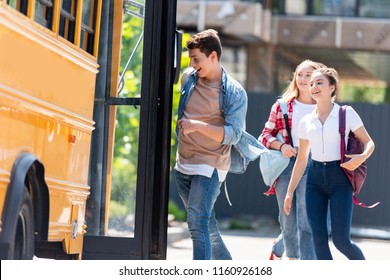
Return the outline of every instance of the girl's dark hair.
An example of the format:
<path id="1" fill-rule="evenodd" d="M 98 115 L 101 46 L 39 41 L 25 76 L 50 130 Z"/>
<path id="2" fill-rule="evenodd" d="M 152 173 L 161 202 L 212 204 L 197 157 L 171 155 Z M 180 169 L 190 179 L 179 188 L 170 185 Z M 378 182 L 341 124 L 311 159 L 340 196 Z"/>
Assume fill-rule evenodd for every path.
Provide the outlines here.
<path id="1" fill-rule="evenodd" d="M 333 68 L 327 67 L 323 67 L 314 71 L 313 73 L 315 72 L 319 72 L 324 76 L 326 77 L 329 82 L 330 85 L 334 85 L 335 86 L 335 90 L 332 92 L 331 97 L 335 97 L 338 89 L 338 83 L 339 83 L 338 79 L 338 75 L 337 71 Z"/>
<path id="2" fill-rule="evenodd" d="M 217 31 L 212 29 L 209 29 L 198 33 L 194 35 L 187 41 L 186 45 L 187 49 L 191 50 L 197 48 L 208 57 L 214 50 L 217 54 L 218 59 L 219 61 L 222 53 L 222 47 L 219 36 Z"/>

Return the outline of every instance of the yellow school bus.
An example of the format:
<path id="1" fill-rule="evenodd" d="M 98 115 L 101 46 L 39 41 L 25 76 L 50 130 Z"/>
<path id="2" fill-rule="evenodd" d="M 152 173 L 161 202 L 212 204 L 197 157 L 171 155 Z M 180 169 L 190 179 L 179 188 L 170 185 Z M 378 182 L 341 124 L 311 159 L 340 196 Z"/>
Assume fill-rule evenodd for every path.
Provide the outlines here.
<path id="1" fill-rule="evenodd" d="M 176 1 L 80 0 L 0 0 L 0 255 L 0 259 L 31 259 L 35 256 L 59 259 L 164 259 L 166 247 L 166 217 L 169 163 L 171 107 L 171 97 L 177 61 L 175 52 L 178 37 L 175 29 Z M 109 213 L 116 117 L 116 113 L 120 105 L 139 112 L 139 141 L 137 165 L 136 175 L 134 220 L 133 233 L 129 236 L 111 236 L 109 232 Z M 121 49 L 123 21 L 125 14 L 141 17 L 144 22 L 142 37 L 143 46 L 142 85 L 140 95 L 120 97 L 118 90 L 124 63 L 121 58 L 132 51 Z"/>

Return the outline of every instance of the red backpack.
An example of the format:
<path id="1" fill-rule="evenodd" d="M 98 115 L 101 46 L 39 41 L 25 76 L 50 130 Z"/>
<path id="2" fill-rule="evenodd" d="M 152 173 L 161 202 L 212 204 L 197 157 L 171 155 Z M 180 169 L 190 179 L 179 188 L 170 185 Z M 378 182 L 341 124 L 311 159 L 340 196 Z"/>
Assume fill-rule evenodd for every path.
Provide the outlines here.
<path id="1" fill-rule="evenodd" d="M 341 159 L 341 163 L 349 160 L 345 158 L 345 154 L 362 154 L 363 150 L 362 144 L 351 130 L 348 137 L 347 149 L 345 146 L 345 137 L 346 115 L 346 105 L 340 107 L 339 116 L 339 131 L 341 138 L 340 145 Z M 378 205 L 381 202 L 378 202 L 370 206 L 367 206 L 363 203 L 359 202 L 356 196 L 360 191 L 363 185 L 367 175 L 367 169 L 366 162 L 363 162 L 359 167 L 352 171 L 344 168 L 343 169 L 352 185 L 353 189 L 353 200 L 355 204 L 365 208 L 372 208 Z"/>

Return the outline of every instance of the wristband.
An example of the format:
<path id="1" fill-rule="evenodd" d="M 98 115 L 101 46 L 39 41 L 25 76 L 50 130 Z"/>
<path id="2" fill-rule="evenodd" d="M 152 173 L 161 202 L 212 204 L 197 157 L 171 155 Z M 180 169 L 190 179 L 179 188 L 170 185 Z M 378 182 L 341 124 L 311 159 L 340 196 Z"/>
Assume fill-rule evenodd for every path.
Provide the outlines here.
<path id="1" fill-rule="evenodd" d="M 279 146 L 279 151 L 281 151 L 283 145 L 285 145 L 285 143 L 282 143 L 280 147 Z"/>

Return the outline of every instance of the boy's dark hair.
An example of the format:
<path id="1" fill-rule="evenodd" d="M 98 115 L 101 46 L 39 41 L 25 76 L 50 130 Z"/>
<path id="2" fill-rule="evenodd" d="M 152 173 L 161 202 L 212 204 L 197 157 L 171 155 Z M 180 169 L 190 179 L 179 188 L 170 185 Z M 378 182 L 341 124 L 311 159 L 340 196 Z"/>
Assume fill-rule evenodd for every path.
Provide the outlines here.
<path id="1" fill-rule="evenodd" d="M 217 31 L 212 29 L 209 29 L 198 33 L 194 35 L 187 41 L 186 45 L 189 50 L 195 49 L 197 48 L 208 57 L 214 50 L 217 54 L 218 59 L 219 61 L 222 53 L 222 47 L 219 36 Z"/>

